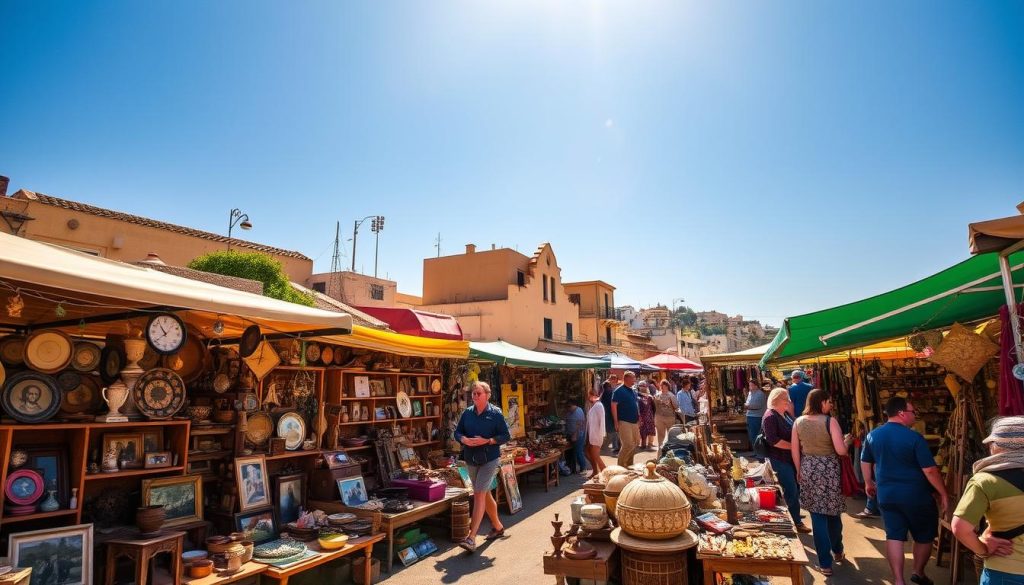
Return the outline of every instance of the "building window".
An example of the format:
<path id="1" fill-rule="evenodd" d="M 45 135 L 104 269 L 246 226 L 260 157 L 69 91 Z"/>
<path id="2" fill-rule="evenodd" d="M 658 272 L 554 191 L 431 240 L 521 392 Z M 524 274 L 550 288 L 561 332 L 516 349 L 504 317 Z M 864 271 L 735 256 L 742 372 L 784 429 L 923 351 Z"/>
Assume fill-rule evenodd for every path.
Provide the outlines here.
<path id="1" fill-rule="evenodd" d="M 517 284 L 520 288 L 521 287 L 525 286 L 525 274 L 523 271 L 517 270 Z"/>
<path id="2" fill-rule="evenodd" d="M 556 303 L 555 280 L 553 276 L 550 279 L 550 294 L 552 304 Z"/>
<path id="3" fill-rule="evenodd" d="M 548 301 L 548 282 L 547 277 L 546 275 L 542 275 L 543 289 L 543 299 L 545 302 Z"/>
<path id="4" fill-rule="evenodd" d="M 572 323 L 566 323 L 566 340 L 570 342 L 573 341 L 573 328 Z"/>
<path id="5" fill-rule="evenodd" d="M 375 284 L 370 284 L 370 298 L 374 300 L 384 300 L 384 289 L 383 285 Z"/>
<path id="6" fill-rule="evenodd" d="M 321 293 L 326 293 L 326 282 L 316 282 L 312 284 L 312 290 Z"/>
<path id="7" fill-rule="evenodd" d="M 553 324 L 552 320 L 548 318 L 544 318 L 543 322 L 544 330 L 544 338 L 549 340 L 553 338 Z"/>
<path id="8" fill-rule="evenodd" d="M 604 318 L 611 318 L 611 313 L 610 308 L 609 297 L 607 293 L 604 294 Z"/>
<path id="9" fill-rule="evenodd" d="M 611 327 L 606 327 L 605 334 L 606 340 L 606 344 L 611 346 L 612 342 L 612 331 Z"/>
<path id="10" fill-rule="evenodd" d="M 568 294 L 569 300 L 569 302 L 578 306 L 581 302 L 581 295 L 578 293 Z"/>

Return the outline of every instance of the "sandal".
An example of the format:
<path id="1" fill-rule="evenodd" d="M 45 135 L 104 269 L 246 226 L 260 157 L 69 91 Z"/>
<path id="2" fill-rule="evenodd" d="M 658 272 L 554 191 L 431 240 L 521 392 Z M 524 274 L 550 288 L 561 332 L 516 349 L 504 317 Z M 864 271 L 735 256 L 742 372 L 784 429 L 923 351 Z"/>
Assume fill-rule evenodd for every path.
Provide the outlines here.
<path id="1" fill-rule="evenodd" d="M 934 585 L 934 583 L 931 579 L 924 575 L 912 574 L 910 578 L 911 582 L 912 582 L 918 585 Z"/>
<path id="2" fill-rule="evenodd" d="M 493 530 L 485 537 L 485 541 L 491 541 L 503 538 L 505 537 L 505 527 L 497 531 Z"/>
<path id="3" fill-rule="evenodd" d="M 826 568 L 818 567 L 817 569 L 823 576 L 830 577 L 834 574 L 832 568 Z"/>
<path id="4" fill-rule="evenodd" d="M 841 552 L 842 553 L 834 553 L 833 556 L 833 560 L 835 563 L 844 562 L 846 559 L 845 554 Z"/>

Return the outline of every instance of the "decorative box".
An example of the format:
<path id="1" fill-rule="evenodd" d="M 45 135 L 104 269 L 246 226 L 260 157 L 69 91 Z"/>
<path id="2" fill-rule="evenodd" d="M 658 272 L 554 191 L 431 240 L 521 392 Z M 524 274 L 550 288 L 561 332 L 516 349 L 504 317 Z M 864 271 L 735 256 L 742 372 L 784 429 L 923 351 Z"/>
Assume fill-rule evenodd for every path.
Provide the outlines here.
<path id="1" fill-rule="evenodd" d="M 413 499 L 428 502 L 432 502 L 440 500 L 444 498 L 447 484 L 443 482 L 426 481 L 402 479 L 396 479 L 391 482 L 393 487 L 406 487 L 409 491 L 409 497 Z"/>

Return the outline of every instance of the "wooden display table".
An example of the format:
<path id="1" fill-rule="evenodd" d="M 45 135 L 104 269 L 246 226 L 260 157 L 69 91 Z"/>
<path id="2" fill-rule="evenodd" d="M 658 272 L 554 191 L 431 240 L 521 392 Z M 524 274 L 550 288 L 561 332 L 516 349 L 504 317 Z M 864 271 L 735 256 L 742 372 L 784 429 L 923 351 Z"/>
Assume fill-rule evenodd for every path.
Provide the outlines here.
<path id="1" fill-rule="evenodd" d="M 564 585 L 566 577 L 599 581 L 610 581 L 617 571 L 619 559 L 618 549 L 612 542 L 592 541 L 588 540 L 587 543 L 591 545 L 597 550 L 597 554 L 594 558 L 586 560 L 575 560 L 564 557 L 556 557 L 551 553 L 546 553 L 543 558 L 543 566 L 544 574 L 555 575 L 556 585 Z"/>
<path id="2" fill-rule="evenodd" d="M 434 502 L 427 502 L 413 501 L 415 507 L 408 511 L 397 513 L 389 513 L 379 512 L 381 518 L 381 527 L 386 536 L 388 545 L 388 554 L 385 566 L 385 571 L 390 572 L 393 564 L 394 554 L 394 533 L 398 529 L 418 521 L 450 510 L 452 502 L 468 499 L 471 493 L 467 489 Z M 374 514 L 378 512 L 348 507 L 339 502 L 333 502 L 310 500 L 308 506 L 313 509 L 319 509 L 329 514 L 344 512 L 348 512 L 365 517 L 369 514 Z"/>
<path id="3" fill-rule="evenodd" d="M 627 534 L 620 528 L 616 528 L 611 532 L 610 539 L 621 549 L 622 581 L 623 585 L 677 585 L 687 583 L 687 557 L 683 552 L 696 546 L 698 542 L 696 535 L 688 530 L 681 535 L 671 539 L 658 540 L 640 539 Z"/>
<path id="4" fill-rule="evenodd" d="M 544 479 L 545 491 L 549 491 L 550 487 L 559 485 L 558 461 L 561 459 L 561 453 L 556 453 L 543 458 L 538 458 L 529 463 L 521 465 L 515 464 L 514 466 L 517 477 L 522 476 L 536 470 L 543 469 L 544 475 Z M 501 484 L 499 480 L 499 491 L 501 488 Z"/>
<path id="5" fill-rule="evenodd" d="M 726 557 L 714 555 L 706 555 L 698 553 L 697 557 L 704 565 L 704 585 L 714 585 L 716 573 L 738 573 L 789 577 L 794 585 L 803 585 L 803 567 L 809 563 L 805 550 L 797 539 L 789 538 L 790 546 L 794 558 L 790 560 L 757 559 L 744 557 Z"/>
<path id="6" fill-rule="evenodd" d="M 729 416 L 720 414 L 712 416 L 712 423 L 717 426 L 718 431 L 724 436 L 731 450 L 736 453 L 752 451 L 747 426 L 746 416 L 740 415 L 733 415 Z"/>
<path id="7" fill-rule="evenodd" d="M 380 533 L 349 540 L 345 546 L 337 550 L 325 551 L 321 550 L 318 543 L 314 541 L 305 543 L 309 550 L 318 553 L 317 555 L 291 565 L 281 568 L 265 564 L 266 570 L 261 574 L 266 578 L 278 581 L 280 585 L 287 585 L 288 579 L 292 576 L 324 564 L 357 552 L 362 551 L 365 557 L 364 570 L 364 583 L 371 584 L 371 576 L 372 564 L 371 560 L 373 545 L 383 539 L 384 535 Z"/>
<path id="8" fill-rule="evenodd" d="M 139 537 L 132 539 L 114 539 L 106 541 L 106 572 L 105 585 L 114 585 L 116 569 L 116 562 L 119 557 L 125 556 L 132 560 L 135 566 L 135 585 L 146 585 L 148 581 L 149 570 L 152 559 L 158 554 L 167 553 L 171 555 L 171 574 L 176 585 L 180 582 L 182 548 L 185 532 L 179 531 L 165 531 L 153 537 L 145 538 Z"/>

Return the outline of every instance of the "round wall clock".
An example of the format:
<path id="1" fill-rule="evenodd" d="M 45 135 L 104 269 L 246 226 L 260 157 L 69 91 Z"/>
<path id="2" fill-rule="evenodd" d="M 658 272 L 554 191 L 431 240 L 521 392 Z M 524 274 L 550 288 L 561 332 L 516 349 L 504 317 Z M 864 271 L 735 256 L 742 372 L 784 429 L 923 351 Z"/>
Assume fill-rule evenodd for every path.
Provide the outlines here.
<path id="1" fill-rule="evenodd" d="M 26 506 L 34 503 L 43 495 L 43 478 L 37 471 L 30 469 L 20 469 L 8 475 L 5 487 L 5 493 L 8 499 L 13 503 L 20 506 Z"/>
<path id="2" fill-rule="evenodd" d="M 101 378 L 104 384 L 108 385 L 118 379 L 121 371 L 124 367 L 126 358 L 123 350 L 113 344 L 109 344 L 103 348 L 99 370 Z"/>
<path id="3" fill-rule="evenodd" d="M 187 336 L 187 330 L 183 321 L 176 315 L 169 313 L 162 313 L 151 317 L 146 328 L 146 336 L 150 346 L 159 353 L 165 355 L 176 353 L 184 346 Z"/>
<path id="4" fill-rule="evenodd" d="M 144 373 L 137 381 L 133 390 L 133 397 L 140 412 L 152 419 L 164 419 L 171 418 L 183 407 L 186 396 L 185 382 L 174 372 L 164 368 L 155 368 Z"/>
<path id="5" fill-rule="evenodd" d="M 59 409 L 61 400 L 61 394 L 54 379 L 50 376 L 39 373 L 26 371 L 10 376 L 0 394 L 0 403 L 9 415 L 20 422 L 27 423 L 36 423 L 43 422 L 53 417 Z"/>

